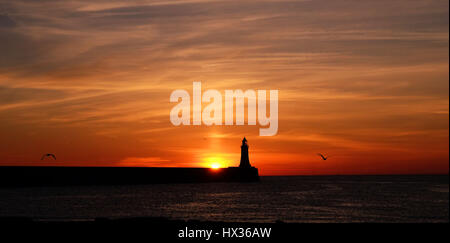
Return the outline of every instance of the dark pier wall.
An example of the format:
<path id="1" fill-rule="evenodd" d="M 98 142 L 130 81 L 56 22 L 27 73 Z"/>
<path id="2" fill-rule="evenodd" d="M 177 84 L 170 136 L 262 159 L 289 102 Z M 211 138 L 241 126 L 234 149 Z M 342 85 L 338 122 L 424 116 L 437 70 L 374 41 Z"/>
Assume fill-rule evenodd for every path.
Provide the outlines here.
<path id="1" fill-rule="evenodd" d="M 245 168 L 233 167 L 216 169 L 204 168 L 181 168 L 159 167 L 84 167 L 28 166 L 2 166 L 0 169 L 0 186 L 43 186 L 66 185 L 115 185 L 138 184 L 173 183 L 192 183 L 215 182 L 251 182 L 259 180 L 258 169 L 254 167 Z"/>

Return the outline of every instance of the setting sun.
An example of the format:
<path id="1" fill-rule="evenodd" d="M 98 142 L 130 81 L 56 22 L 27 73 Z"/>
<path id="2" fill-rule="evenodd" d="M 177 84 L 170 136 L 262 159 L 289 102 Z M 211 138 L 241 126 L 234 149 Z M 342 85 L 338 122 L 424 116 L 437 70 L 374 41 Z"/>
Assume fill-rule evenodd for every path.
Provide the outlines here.
<path id="1" fill-rule="evenodd" d="M 211 164 L 211 168 L 214 169 L 219 169 L 221 167 L 220 164 L 216 163 L 212 163 L 214 164 Z"/>
<path id="2" fill-rule="evenodd" d="M 217 156 L 213 155 L 214 156 L 211 156 L 204 158 L 204 166 L 207 167 L 214 169 L 217 169 L 227 167 L 227 164 L 226 160 L 222 157 L 221 156 Z"/>

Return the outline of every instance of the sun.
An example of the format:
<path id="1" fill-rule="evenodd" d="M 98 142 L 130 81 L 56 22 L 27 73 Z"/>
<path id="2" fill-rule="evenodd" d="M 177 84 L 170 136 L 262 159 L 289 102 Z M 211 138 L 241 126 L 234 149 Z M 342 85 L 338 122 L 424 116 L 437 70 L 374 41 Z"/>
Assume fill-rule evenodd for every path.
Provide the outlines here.
<path id="1" fill-rule="evenodd" d="M 219 169 L 221 167 L 220 164 L 216 163 L 212 163 L 214 164 L 211 164 L 211 168 L 215 170 Z"/>
<path id="2" fill-rule="evenodd" d="M 204 163 L 205 167 L 208 167 L 212 169 L 217 170 L 224 167 L 227 163 L 226 162 L 223 158 L 224 157 L 218 156 L 209 156 L 211 157 L 207 157 L 204 159 Z"/>

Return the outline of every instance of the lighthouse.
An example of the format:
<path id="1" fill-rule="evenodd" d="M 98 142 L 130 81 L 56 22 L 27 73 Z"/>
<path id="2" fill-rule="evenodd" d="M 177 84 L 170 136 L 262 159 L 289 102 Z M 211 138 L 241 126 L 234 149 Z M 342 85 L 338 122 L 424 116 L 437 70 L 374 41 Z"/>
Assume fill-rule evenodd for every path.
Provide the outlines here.
<path id="1" fill-rule="evenodd" d="M 242 141 L 241 150 L 241 156 L 240 163 L 239 167 L 242 168 L 250 168 L 251 166 L 249 160 L 248 152 L 248 148 L 247 139 L 244 137 Z"/>

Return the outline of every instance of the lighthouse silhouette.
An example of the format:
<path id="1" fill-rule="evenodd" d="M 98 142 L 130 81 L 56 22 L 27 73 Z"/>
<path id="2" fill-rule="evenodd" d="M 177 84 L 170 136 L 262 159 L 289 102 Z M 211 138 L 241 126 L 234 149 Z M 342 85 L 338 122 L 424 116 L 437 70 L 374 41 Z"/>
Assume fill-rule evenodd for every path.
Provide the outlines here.
<path id="1" fill-rule="evenodd" d="M 242 141 L 241 150 L 241 156 L 240 163 L 239 167 L 242 168 L 250 168 L 251 166 L 249 161 L 248 148 L 247 139 L 244 137 Z"/>

